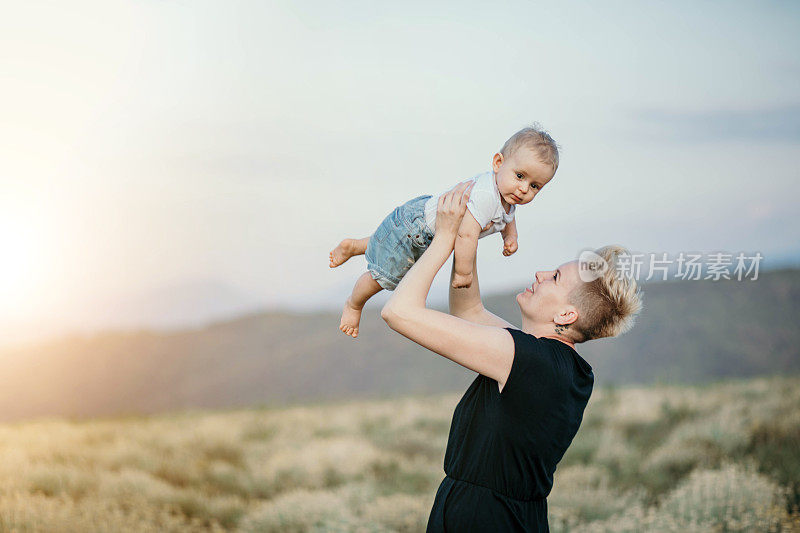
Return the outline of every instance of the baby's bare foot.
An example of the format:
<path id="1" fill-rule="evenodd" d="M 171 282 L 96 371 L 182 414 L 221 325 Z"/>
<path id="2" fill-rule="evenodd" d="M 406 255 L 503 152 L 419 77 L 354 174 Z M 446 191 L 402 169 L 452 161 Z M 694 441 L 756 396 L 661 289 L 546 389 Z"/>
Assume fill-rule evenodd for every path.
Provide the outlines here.
<path id="1" fill-rule="evenodd" d="M 341 241 L 339 245 L 329 253 L 330 261 L 329 268 L 333 268 L 337 267 L 345 262 L 355 254 L 355 243 L 354 239 L 350 239 L 349 238 Z"/>
<path id="2" fill-rule="evenodd" d="M 349 298 L 345 303 L 339 328 L 342 332 L 355 338 L 357 337 L 362 310 L 354 307 L 351 303 Z"/>

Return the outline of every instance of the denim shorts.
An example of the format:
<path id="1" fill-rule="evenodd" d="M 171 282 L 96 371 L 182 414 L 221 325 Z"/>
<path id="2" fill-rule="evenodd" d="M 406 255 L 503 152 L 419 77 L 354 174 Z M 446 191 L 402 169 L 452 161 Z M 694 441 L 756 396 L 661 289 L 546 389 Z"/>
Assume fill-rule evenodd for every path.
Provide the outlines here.
<path id="1" fill-rule="evenodd" d="M 428 230 L 425 218 L 425 204 L 431 195 L 417 197 L 394 209 L 382 222 L 370 238 L 365 254 L 369 272 L 382 288 L 393 291 L 401 279 L 432 242 L 433 234 Z"/>

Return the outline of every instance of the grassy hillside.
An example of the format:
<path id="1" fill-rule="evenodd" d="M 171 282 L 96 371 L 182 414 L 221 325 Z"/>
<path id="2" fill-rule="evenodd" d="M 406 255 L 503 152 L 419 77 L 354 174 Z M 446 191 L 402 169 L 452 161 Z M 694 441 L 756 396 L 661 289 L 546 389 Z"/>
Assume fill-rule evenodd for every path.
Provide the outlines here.
<path id="1" fill-rule="evenodd" d="M 150 332 L 110 333 L 90 338 L 72 338 L 33 348 L 0 353 L 0 421 L 43 415 L 91 416 L 125 413 L 150 413 L 186 407 L 228 407 L 365 397 L 379 397 L 464 390 L 473 374 L 444 359 L 422 349 L 389 330 L 374 310 L 365 313 L 361 335 L 356 341 L 338 332 L 339 315 L 328 313 L 298 315 L 267 313 L 216 324 L 203 329 L 160 334 Z M 598 383 L 694 382 L 727 377 L 800 373 L 800 270 L 768 272 L 756 281 L 650 283 L 645 289 L 645 310 L 635 330 L 618 339 L 595 341 L 579 346 L 579 350 L 593 366 Z M 519 325 L 519 312 L 512 294 L 488 298 L 486 306 Z"/>
<path id="2" fill-rule="evenodd" d="M 423 531 L 437 487 L 443 476 L 442 463 L 450 420 L 458 394 L 318 406 L 191 413 L 75 421 L 52 419 L 0 425 L 0 531 L 208 531 L 277 532 L 336 531 Z M 594 392 L 579 433 L 558 468 L 548 504 L 552 531 L 788 531 L 800 529 L 800 410 L 800 379 L 774 378 L 716 384 L 712 386 L 601 389 Z"/>

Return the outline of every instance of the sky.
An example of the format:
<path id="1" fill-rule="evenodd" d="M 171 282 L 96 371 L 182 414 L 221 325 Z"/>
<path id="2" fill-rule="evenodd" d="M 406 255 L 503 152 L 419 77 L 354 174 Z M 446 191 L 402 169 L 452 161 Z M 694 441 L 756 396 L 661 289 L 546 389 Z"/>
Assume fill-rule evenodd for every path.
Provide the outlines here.
<path id="1" fill-rule="evenodd" d="M 98 327 L 113 319 L 114 303 L 180 286 L 221 286 L 257 307 L 313 310 L 338 308 L 366 264 L 359 257 L 332 271 L 327 264 L 328 251 L 342 238 L 368 236 L 394 207 L 420 194 L 436 194 L 488 168 L 492 156 L 513 132 L 538 120 L 561 145 L 561 164 L 554 179 L 533 202 L 517 210 L 520 251 L 504 258 L 500 236 L 483 238 L 478 251 L 481 286 L 485 293 L 529 286 L 535 271 L 573 259 L 581 250 L 615 242 L 641 252 L 759 251 L 769 259 L 800 256 L 798 148 L 800 137 L 800 5 L 792 2 L 451 2 L 225 2 L 152 0 L 132 2 L 8 2 L 0 27 L 0 332 Z M 431 298 L 443 298 L 447 282 L 438 277 Z"/>

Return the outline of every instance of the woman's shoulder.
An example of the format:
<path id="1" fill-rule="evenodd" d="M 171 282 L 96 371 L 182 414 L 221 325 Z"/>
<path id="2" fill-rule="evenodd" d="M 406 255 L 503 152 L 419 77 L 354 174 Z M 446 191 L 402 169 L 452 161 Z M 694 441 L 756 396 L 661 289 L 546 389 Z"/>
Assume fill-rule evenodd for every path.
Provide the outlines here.
<path id="1" fill-rule="evenodd" d="M 554 341 L 560 344 L 564 344 L 559 341 L 545 337 L 538 337 L 534 334 L 528 333 L 518 328 L 509 326 L 505 328 L 511 334 L 515 341 L 515 344 L 518 349 L 525 349 L 540 350 L 552 348 L 554 346 L 548 341 Z"/>
<path id="2" fill-rule="evenodd" d="M 506 328 L 514 339 L 514 358 L 508 379 L 503 390 L 505 397 L 512 403 L 527 405 L 533 402 L 541 406 L 552 405 L 552 402 L 562 402 L 571 399 L 580 403 L 590 396 L 594 380 L 591 368 L 571 347 L 555 339 L 540 337 L 512 328 Z"/>
<path id="3" fill-rule="evenodd" d="M 519 356 L 525 360 L 526 365 L 535 364 L 551 367 L 559 373 L 566 371 L 568 375 L 576 371 L 583 374 L 592 375 L 592 367 L 574 348 L 559 340 L 547 337 L 539 337 L 515 328 L 507 327 L 514 340 L 515 346 L 515 358 Z"/>

